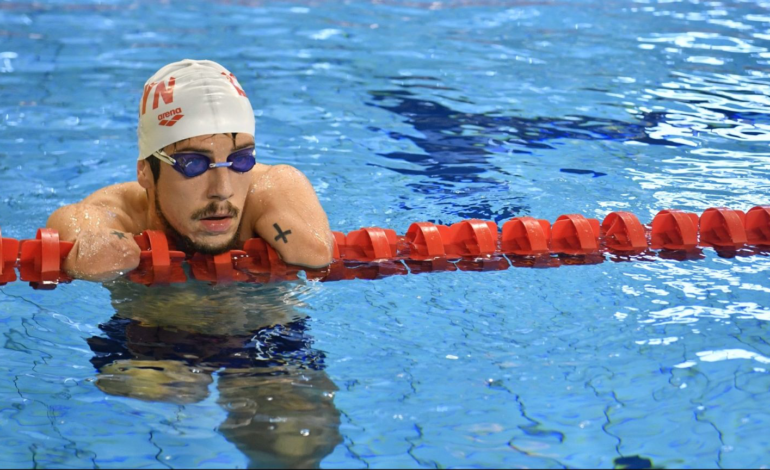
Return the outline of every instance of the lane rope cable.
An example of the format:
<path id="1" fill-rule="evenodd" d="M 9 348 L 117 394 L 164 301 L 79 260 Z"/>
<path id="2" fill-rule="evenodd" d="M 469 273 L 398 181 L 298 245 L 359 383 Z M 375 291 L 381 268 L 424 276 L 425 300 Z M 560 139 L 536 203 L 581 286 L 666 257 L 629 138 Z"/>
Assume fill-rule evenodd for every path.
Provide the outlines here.
<path id="1" fill-rule="evenodd" d="M 374 279 L 386 276 L 437 271 L 490 271 L 521 267 L 545 268 L 566 265 L 596 264 L 606 261 L 653 261 L 657 258 L 683 260 L 703 258 L 703 248 L 712 248 L 722 257 L 770 255 L 770 206 L 755 206 L 746 213 L 722 207 L 708 209 L 700 215 L 673 209 L 661 210 L 646 227 L 630 212 L 612 212 L 601 221 L 576 214 L 560 215 L 554 223 L 527 216 L 513 218 L 503 223 L 501 229 L 494 222 L 475 219 L 466 220 L 447 226 L 424 222 L 413 223 L 402 237 L 391 229 L 368 227 L 345 233 L 334 232 L 334 262 L 324 269 L 310 269 L 286 264 L 269 244 L 259 237 L 247 240 L 242 249 L 211 256 L 198 253 L 188 256 L 170 246 L 164 233 L 150 230 L 134 237 L 141 250 L 139 267 L 125 275 L 130 281 L 149 286 L 186 282 L 189 276 L 197 280 L 218 283 L 238 282 L 265 283 L 297 280 L 303 271 L 306 279 L 318 281 L 333 281 L 347 279 Z M 62 269 L 63 262 L 73 247 L 74 243 L 59 240 L 59 234 L 53 229 L 40 228 L 35 239 L 21 240 L 3 237 L 0 229 L 0 286 L 19 280 L 27 282 L 35 289 L 53 289 L 60 283 L 73 280 Z"/>

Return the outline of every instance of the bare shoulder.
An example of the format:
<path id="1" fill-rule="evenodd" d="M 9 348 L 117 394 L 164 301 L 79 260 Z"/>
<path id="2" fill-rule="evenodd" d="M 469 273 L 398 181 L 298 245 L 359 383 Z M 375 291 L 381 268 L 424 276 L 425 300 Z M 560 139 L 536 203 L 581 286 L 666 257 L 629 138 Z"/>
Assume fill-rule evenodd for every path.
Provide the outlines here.
<path id="1" fill-rule="evenodd" d="M 255 176 L 255 185 L 257 188 L 268 189 L 273 185 L 277 183 L 284 185 L 302 185 L 309 184 L 307 177 L 299 170 L 291 165 L 283 164 L 277 165 L 265 165 L 261 172 Z"/>
<path id="2" fill-rule="evenodd" d="M 57 226 L 61 224 L 60 218 L 64 217 L 83 216 L 87 219 L 89 210 L 103 213 L 116 220 L 119 225 L 129 231 L 137 233 L 143 230 L 141 226 L 144 222 L 148 204 L 145 191 L 136 181 L 108 186 L 96 191 L 79 202 L 62 207 L 53 213 L 49 219 L 49 225 Z"/>
<path id="3" fill-rule="evenodd" d="M 276 199 L 315 197 L 315 193 L 307 177 L 299 170 L 292 166 L 284 164 L 279 165 L 265 166 L 256 174 L 251 189 L 250 196 L 255 197 L 262 205 Z"/>
<path id="4" fill-rule="evenodd" d="M 310 181 L 300 170 L 288 165 L 277 165 L 272 167 L 262 166 L 254 176 L 253 184 L 247 203 L 247 218 L 243 219 L 252 234 L 262 238 L 272 245 L 286 263 L 309 267 L 325 267 L 331 262 L 332 256 L 333 237 L 329 227 L 327 216 Z"/>
<path id="5" fill-rule="evenodd" d="M 142 201 L 146 201 L 146 194 L 144 189 L 136 182 L 126 182 L 105 187 L 96 191 L 81 201 L 81 203 L 111 208 L 127 210 L 132 208 Z"/>

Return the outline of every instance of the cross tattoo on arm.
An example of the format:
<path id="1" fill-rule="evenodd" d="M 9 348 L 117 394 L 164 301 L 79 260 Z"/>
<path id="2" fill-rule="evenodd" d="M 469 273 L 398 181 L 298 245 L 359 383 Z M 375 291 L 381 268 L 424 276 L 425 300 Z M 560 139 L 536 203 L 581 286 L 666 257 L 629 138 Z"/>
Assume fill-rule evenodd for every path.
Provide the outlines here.
<path id="1" fill-rule="evenodd" d="M 288 243 L 286 236 L 292 233 L 291 230 L 282 231 L 281 227 L 276 223 L 274 223 L 273 226 L 277 231 L 278 233 L 274 240 L 277 241 L 280 239 L 285 243 Z"/>
<path id="2" fill-rule="evenodd" d="M 119 239 L 123 239 L 127 238 L 125 234 L 116 230 L 114 231 L 112 231 L 111 234 L 116 235 Z"/>

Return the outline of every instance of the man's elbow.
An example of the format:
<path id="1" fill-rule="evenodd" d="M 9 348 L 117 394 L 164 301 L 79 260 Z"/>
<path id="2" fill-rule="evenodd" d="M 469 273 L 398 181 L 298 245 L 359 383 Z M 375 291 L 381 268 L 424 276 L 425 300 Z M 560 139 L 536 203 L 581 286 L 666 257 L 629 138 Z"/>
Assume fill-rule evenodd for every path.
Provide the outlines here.
<path id="1" fill-rule="evenodd" d="M 302 249 L 292 253 L 284 259 L 285 263 L 307 268 L 316 269 L 326 268 L 333 260 L 333 238 L 330 233 L 330 237 L 328 241 L 322 240 L 317 240 L 306 244 Z"/>

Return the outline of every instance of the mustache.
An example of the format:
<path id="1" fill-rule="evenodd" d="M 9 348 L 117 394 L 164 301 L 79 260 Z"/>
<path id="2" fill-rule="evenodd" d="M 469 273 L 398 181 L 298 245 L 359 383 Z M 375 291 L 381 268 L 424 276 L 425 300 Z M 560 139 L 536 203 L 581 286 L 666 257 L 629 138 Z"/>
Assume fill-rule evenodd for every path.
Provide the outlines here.
<path id="1" fill-rule="evenodd" d="M 227 201 L 223 203 L 212 202 L 205 207 L 194 212 L 191 217 L 194 220 L 198 220 L 212 216 L 225 214 L 234 218 L 238 217 L 240 210 Z"/>

